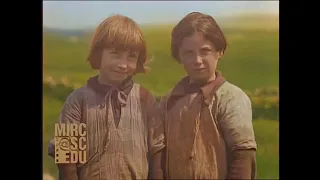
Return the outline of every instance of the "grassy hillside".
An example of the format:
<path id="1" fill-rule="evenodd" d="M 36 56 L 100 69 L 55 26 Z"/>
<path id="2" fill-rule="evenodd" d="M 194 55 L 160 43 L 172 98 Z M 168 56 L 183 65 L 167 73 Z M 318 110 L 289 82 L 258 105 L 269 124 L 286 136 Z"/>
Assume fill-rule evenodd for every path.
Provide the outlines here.
<path id="1" fill-rule="evenodd" d="M 239 20 L 232 18 L 218 21 L 223 29 L 228 41 L 228 47 L 225 56 L 218 65 L 218 69 L 221 70 L 226 79 L 247 91 L 253 91 L 261 87 L 278 86 L 279 55 L 278 51 L 279 45 L 278 21 L 272 16 L 273 20 L 266 20 L 265 16 L 259 18 L 256 16 L 251 18 L 242 16 Z M 64 36 L 60 36 L 52 33 L 44 32 L 43 43 L 43 69 L 45 77 L 50 76 L 54 79 L 59 79 L 65 76 L 70 83 L 84 84 L 88 77 L 97 74 L 89 66 L 86 61 L 88 52 L 90 39 L 87 37 L 80 37 L 76 41 Z M 168 91 L 181 77 L 185 75 L 182 67 L 171 58 L 170 47 L 170 35 L 172 26 L 167 25 L 147 26 L 143 28 L 147 43 L 150 57 L 154 57 L 153 61 L 150 63 L 151 71 L 148 75 L 138 75 L 135 79 L 144 86 L 149 89 L 156 95 L 161 95 Z M 257 157 L 258 171 L 258 178 L 278 178 L 278 121 L 271 120 L 255 120 L 254 125 L 258 147 Z M 53 136 L 54 128 L 54 123 L 59 114 L 64 100 L 70 90 L 66 91 L 57 86 L 57 87 L 44 89 L 43 106 L 43 122 L 44 171 L 49 173 L 55 176 L 57 171 L 53 159 L 47 156 L 47 147 L 49 139 Z"/>
<path id="2" fill-rule="evenodd" d="M 233 17 L 227 17 L 217 21 L 221 23 L 228 41 L 228 47 L 225 56 L 221 61 L 218 66 L 228 80 L 245 89 L 250 90 L 263 86 L 278 85 L 278 69 L 279 55 L 278 51 L 279 47 L 278 18 L 274 16 L 255 15 L 255 16 L 244 15 L 237 18 Z M 45 34 L 43 46 L 44 54 L 44 74 L 58 78 L 66 75 L 71 81 L 75 81 L 84 84 L 88 76 L 96 74 L 89 67 L 86 61 L 90 40 L 88 37 L 81 37 L 77 43 L 71 42 L 66 38 L 59 39 L 55 35 Z M 155 94 L 162 94 L 175 84 L 184 74 L 182 67 L 171 58 L 170 51 L 170 34 L 172 29 L 172 25 L 162 25 L 160 26 L 147 26 L 143 28 L 148 45 L 148 49 L 150 57 L 154 57 L 154 61 L 150 65 L 152 71 L 147 75 L 139 75 L 136 77 L 137 81 L 147 87 Z M 164 76 L 164 69 L 167 69 Z"/>
<path id="3" fill-rule="evenodd" d="M 225 32 L 229 45 L 225 55 L 221 60 L 218 66 L 228 80 L 244 89 L 251 90 L 263 86 L 278 85 L 278 64 L 279 60 L 278 45 L 278 31 L 254 30 L 240 30 L 226 29 Z M 88 52 L 89 42 L 81 39 L 76 43 L 71 42 L 66 39 L 59 39 L 45 33 L 44 38 L 43 52 L 44 76 L 49 75 L 58 78 L 66 76 L 72 81 L 84 83 L 88 77 L 97 73 L 90 69 L 86 61 L 86 57 Z M 148 30 L 144 32 L 147 40 L 150 57 L 155 57 L 150 66 L 152 70 L 148 75 L 138 75 L 136 80 L 156 94 L 163 94 L 179 80 L 184 74 L 182 67 L 171 58 L 170 51 L 170 29 Z"/>

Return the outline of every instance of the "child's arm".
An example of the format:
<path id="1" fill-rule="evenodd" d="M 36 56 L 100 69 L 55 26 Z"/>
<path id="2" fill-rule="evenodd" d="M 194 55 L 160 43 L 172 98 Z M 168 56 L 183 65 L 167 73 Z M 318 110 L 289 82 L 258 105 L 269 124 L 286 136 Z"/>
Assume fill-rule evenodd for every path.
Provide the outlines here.
<path id="1" fill-rule="evenodd" d="M 148 127 L 148 138 L 150 163 L 149 168 L 150 166 L 149 173 L 149 179 L 163 179 L 162 161 L 163 151 L 163 150 L 165 146 L 164 141 L 164 131 L 162 122 L 158 115 L 157 116 L 158 110 L 158 106 L 156 101 L 152 94 L 145 90 L 141 88 L 142 90 L 141 94 L 144 100 L 144 106 L 146 109 L 146 115 Z"/>
<path id="2" fill-rule="evenodd" d="M 81 98 L 78 92 L 76 91 L 69 95 L 63 107 L 58 120 L 59 123 L 80 123 L 81 117 Z M 58 165 L 59 173 L 59 180 L 78 180 L 77 168 L 76 164 L 56 164 Z M 55 157 L 54 154 L 55 149 L 54 140 L 51 140 L 49 144 L 48 150 L 48 154 L 53 157 Z"/>
<path id="3" fill-rule="evenodd" d="M 229 167 L 228 174 L 228 179 L 255 179 L 256 173 L 256 144 L 255 140 L 253 127 L 252 122 L 252 112 L 250 99 L 248 97 L 243 91 L 237 90 L 232 93 L 228 93 L 223 96 L 225 97 L 221 99 L 220 105 L 219 112 L 223 112 L 219 120 L 221 129 L 222 129 L 225 140 L 230 153 Z"/>

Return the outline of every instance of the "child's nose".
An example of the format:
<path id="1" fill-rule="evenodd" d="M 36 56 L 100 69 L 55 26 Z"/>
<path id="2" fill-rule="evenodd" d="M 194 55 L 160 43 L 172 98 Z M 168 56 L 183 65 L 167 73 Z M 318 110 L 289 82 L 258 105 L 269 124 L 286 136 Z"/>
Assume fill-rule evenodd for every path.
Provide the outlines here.
<path id="1" fill-rule="evenodd" d="M 127 68 L 127 64 L 123 63 L 119 64 L 118 63 L 118 67 L 122 70 L 126 70 Z"/>

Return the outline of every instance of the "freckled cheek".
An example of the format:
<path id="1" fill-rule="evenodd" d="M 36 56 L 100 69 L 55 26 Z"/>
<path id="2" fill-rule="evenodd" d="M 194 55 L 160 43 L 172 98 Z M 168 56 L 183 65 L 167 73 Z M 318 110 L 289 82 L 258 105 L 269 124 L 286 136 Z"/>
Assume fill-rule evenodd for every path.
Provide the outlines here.
<path id="1" fill-rule="evenodd" d="M 117 63 L 116 63 L 112 61 L 105 61 L 101 62 L 101 68 L 105 70 L 111 69 L 116 66 L 117 66 Z"/>
<path id="2" fill-rule="evenodd" d="M 127 65 L 128 70 L 127 68 L 127 70 L 129 75 L 132 75 L 136 70 L 137 66 L 137 62 L 128 62 Z"/>
<path id="3" fill-rule="evenodd" d="M 207 62 L 207 66 L 211 69 L 215 69 L 217 66 L 217 60 L 215 59 L 211 59 L 211 60 Z"/>
<path id="4" fill-rule="evenodd" d="M 206 69 L 210 68 L 209 61 L 208 63 L 207 59 L 203 59 L 202 63 L 203 65 Z"/>
<path id="5" fill-rule="evenodd" d="M 192 74 L 193 73 L 193 69 L 192 65 L 185 63 L 183 63 L 185 71 L 189 74 L 191 73 Z"/>

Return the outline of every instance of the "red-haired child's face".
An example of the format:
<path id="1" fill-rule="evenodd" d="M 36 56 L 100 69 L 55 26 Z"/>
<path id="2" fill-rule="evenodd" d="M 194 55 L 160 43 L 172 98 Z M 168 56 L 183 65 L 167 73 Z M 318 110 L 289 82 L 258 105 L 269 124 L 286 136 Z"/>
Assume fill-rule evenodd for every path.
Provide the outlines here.
<path id="1" fill-rule="evenodd" d="M 133 75 L 136 69 L 138 58 L 138 52 L 134 52 L 127 50 L 108 49 L 110 48 L 103 50 L 101 58 L 100 75 L 100 76 L 104 76 L 104 78 L 109 80 L 111 84 L 112 83 L 118 84 L 120 83 L 128 77 Z"/>

